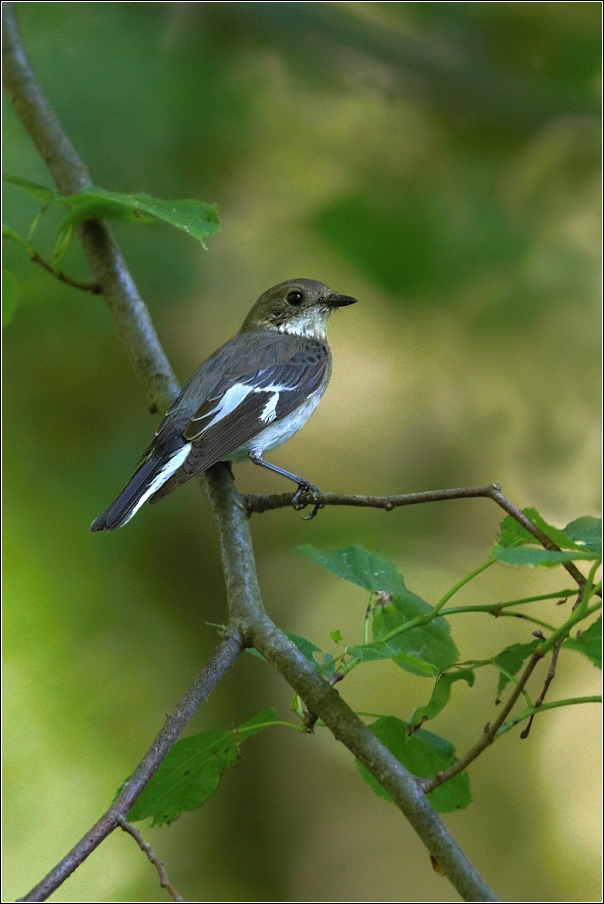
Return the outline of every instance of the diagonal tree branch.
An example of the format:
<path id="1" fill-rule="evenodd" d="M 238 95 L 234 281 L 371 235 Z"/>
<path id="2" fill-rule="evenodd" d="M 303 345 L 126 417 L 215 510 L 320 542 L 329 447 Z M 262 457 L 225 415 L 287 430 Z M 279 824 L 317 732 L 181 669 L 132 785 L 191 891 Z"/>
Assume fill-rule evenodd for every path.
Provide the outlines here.
<path id="1" fill-rule="evenodd" d="M 341 741 L 389 793 L 463 899 L 467 901 L 493 901 L 498 900 L 484 882 L 434 810 L 416 780 L 348 706 L 333 687 L 319 675 L 314 667 L 274 624 L 264 610 L 257 580 L 251 537 L 244 499 L 237 491 L 229 468 L 225 465 L 217 465 L 207 473 L 208 493 L 219 531 L 230 611 L 243 635 L 277 670 L 304 701 L 307 707 L 321 719 L 337 739 Z"/>
<path id="2" fill-rule="evenodd" d="M 246 645 L 241 636 L 235 629 L 230 628 L 202 671 L 169 717 L 147 752 L 110 807 L 62 860 L 26 895 L 17 900 L 33 902 L 45 901 L 121 823 L 142 791 L 180 735 L 185 726 L 233 664 Z"/>
<path id="3" fill-rule="evenodd" d="M 228 633 L 198 680 L 209 691 L 228 669 L 244 645 L 254 644 L 334 733 L 389 792 L 465 901 L 498 901 L 472 866 L 427 800 L 417 781 L 368 729 L 265 614 L 260 596 L 245 501 L 236 490 L 229 468 L 219 464 L 207 473 L 208 493 L 220 535 L 230 615 Z M 146 309 L 107 226 L 93 220 L 83 225 L 79 236 L 95 280 L 102 288 L 135 370 L 157 408 L 164 411 L 179 389 Z M 14 106 L 63 194 L 72 193 L 92 184 L 88 173 L 41 91 L 23 49 L 12 3 L 3 3 L 5 83 Z M 119 823 L 116 805 L 130 807 L 150 775 L 144 771 L 148 759 L 157 769 L 156 752 L 158 744 L 167 751 L 186 722 L 184 712 L 194 711 L 205 696 L 191 690 L 178 708 L 183 718 L 166 726 L 111 808 L 53 872 L 23 900 L 43 901 Z"/>
<path id="4" fill-rule="evenodd" d="M 159 340 L 147 308 L 140 295 L 109 227 L 98 221 L 88 221 L 77 230 L 94 282 L 100 285 L 134 369 L 149 395 L 153 409 L 163 413 L 178 394 L 179 386 Z M 36 148 L 45 162 L 60 192 L 65 195 L 77 193 L 93 184 L 89 171 L 62 127 L 39 84 L 26 55 L 12 1 L 2 4 L 3 38 L 3 85 L 15 109 Z"/>
<path id="5" fill-rule="evenodd" d="M 430 778 L 425 778 L 420 780 L 422 786 L 427 793 L 459 774 L 489 746 L 495 741 L 499 729 L 504 722 L 522 693 L 532 673 L 543 654 L 536 651 L 530 658 L 506 703 L 495 722 L 486 726 L 482 736 L 469 751 L 448 769 Z"/>

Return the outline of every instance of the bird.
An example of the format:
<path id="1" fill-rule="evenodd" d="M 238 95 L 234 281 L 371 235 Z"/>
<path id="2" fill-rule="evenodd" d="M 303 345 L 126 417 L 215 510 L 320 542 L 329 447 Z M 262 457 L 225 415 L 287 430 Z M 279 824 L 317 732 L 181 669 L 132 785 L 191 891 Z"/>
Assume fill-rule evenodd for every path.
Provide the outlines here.
<path id="1" fill-rule="evenodd" d="M 317 280 L 301 278 L 282 282 L 265 291 L 253 305 L 237 334 L 224 344 L 201 365 L 167 411 L 130 481 L 108 508 L 92 522 L 90 532 L 112 531 L 130 521 L 145 502 L 156 503 L 192 477 L 205 471 L 218 462 L 235 462 L 248 460 L 295 482 L 299 486 L 293 498 L 294 507 L 301 507 L 303 493 L 321 493 L 314 484 L 265 460 L 263 455 L 289 440 L 306 422 L 318 405 L 327 387 L 332 372 L 332 357 L 326 337 L 327 322 L 334 309 L 356 303 L 357 299 L 335 292 Z"/>

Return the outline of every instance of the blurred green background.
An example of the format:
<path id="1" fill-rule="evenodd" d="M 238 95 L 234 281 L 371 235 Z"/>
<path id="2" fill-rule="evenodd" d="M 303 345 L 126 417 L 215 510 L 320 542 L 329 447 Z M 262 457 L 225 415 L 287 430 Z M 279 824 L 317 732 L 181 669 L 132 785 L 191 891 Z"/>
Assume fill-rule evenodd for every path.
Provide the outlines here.
<path id="1" fill-rule="evenodd" d="M 223 230 L 205 253 L 193 239 L 163 226 L 115 229 L 174 366 L 183 382 L 209 353 L 236 332 L 254 298 L 272 284 L 298 276 L 316 278 L 361 301 L 333 317 L 330 332 L 335 371 L 328 394 L 307 427 L 271 459 L 334 492 L 393 493 L 499 481 L 517 505 L 534 505 L 555 525 L 598 511 L 599 497 L 600 3 L 47 3 L 17 3 L 28 53 L 51 102 L 99 185 L 112 190 L 218 202 Z M 9 245 L 4 262 L 20 281 L 19 307 L 5 332 L 5 896 L 12 900 L 41 878 L 103 811 L 217 641 L 212 623 L 225 621 L 225 598 L 215 531 L 205 499 L 193 482 L 115 534 L 90 535 L 87 526 L 123 487 L 156 425 L 102 301 L 61 285 Z M 372 795 L 359 778 L 350 755 L 321 730 L 311 737 L 275 729 L 248 742 L 244 760 L 205 807 L 167 828 L 145 832 L 187 900 L 296 901 L 324 900 L 447 901 L 456 897 L 398 811 Z M 586 705 L 541 716 L 526 742 L 511 731 L 470 770 L 475 804 L 445 820 L 486 880 L 506 900 L 599 900 L 598 713 Z M 331 648 L 326 631 L 340 627 L 348 642 L 357 642 L 367 597 L 309 563 L 295 548 L 305 541 L 327 549 L 359 542 L 395 560 L 412 590 L 431 602 L 485 558 L 500 517 L 493 504 L 477 499 L 384 512 L 330 509 L 308 524 L 290 510 L 255 517 L 252 526 L 265 604 L 279 624 Z M 130 839 L 115 833 L 52 900 L 146 901 L 163 898 L 154 873 Z M 286 718 L 291 692 L 260 660 L 244 655 L 194 720 L 192 730 L 234 726 L 274 703 Z M 350 676 L 341 692 L 355 708 L 406 717 L 429 696 L 429 683 L 378 662 Z M 432 726 L 464 752 L 493 713 L 496 676 L 481 674 L 473 691 L 456 684 L 452 704 Z M 562 573 L 498 568 L 487 571 L 458 601 L 492 602 L 570 586 Z M 452 626 L 462 657 L 493 655 L 510 642 L 530 640 L 529 624 L 477 615 L 460 617 Z M 4 168 L 8 173 L 51 185 L 35 150 L 6 102 Z M 563 654 L 551 697 L 595 693 L 599 674 L 579 653 Z M 37 206 L 11 186 L 5 189 L 5 223 L 25 233 Z M 242 464 L 236 482 L 245 491 L 287 491 L 280 478 Z M 36 234 L 35 247 L 49 258 L 56 221 L 50 212 Z M 63 265 L 72 276 L 88 278 L 75 242 Z"/>

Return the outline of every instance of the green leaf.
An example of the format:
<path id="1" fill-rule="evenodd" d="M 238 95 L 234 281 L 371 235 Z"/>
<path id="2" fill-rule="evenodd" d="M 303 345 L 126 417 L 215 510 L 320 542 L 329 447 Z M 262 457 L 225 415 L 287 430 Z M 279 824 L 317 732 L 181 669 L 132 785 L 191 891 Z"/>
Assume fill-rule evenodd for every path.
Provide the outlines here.
<path id="1" fill-rule="evenodd" d="M 206 238 L 220 231 L 220 227 L 216 205 L 191 199 L 179 200 L 162 200 L 143 193 L 128 194 L 108 191 L 99 187 L 92 187 L 73 195 L 63 196 L 47 188 L 17 177 L 5 177 L 6 181 L 20 188 L 40 201 L 46 206 L 51 203 L 70 208 L 59 224 L 57 241 L 52 254 L 55 266 L 65 252 L 77 225 L 86 220 L 103 218 L 145 223 L 156 221 L 164 222 L 184 231 L 200 241 L 204 248 Z"/>
<path id="2" fill-rule="evenodd" d="M 267 723 L 275 721 L 276 717 L 276 710 L 273 708 L 267 708 L 267 709 L 257 714 L 239 727 L 236 731 L 241 734 L 247 737 L 257 733 L 267 727 Z"/>
<path id="3" fill-rule="evenodd" d="M 346 652 L 362 661 L 391 658 L 400 667 L 416 675 L 433 676 L 457 661 L 458 652 L 450 636 L 450 629 L 445 619 L 438 617 L 425 625 L 415 627 L 391 639 L 383 639 L 389 634 L 416 617 L 428 615 L 432 609 L 429 605 L 406 588 L 403 577 L 394 564 L 377 554 L 357 545 L 326 553 L 307 544 L 298 548 L 309 558 L 329 571 L 371 592 L 386 594 L 382 602 L 374 606 L 372 625 L 373 643 L 347 647 Z"/>
<path id="4" fill-rule="evenodd" d="M 64 233 L 86 219 L 99 218 L 120 219 L 130 221 L 149 222 L 155 220 L 165 222 L 186 232 L 200 241 L 205 248 L 204 239 L 220 231 L 220 227 L 216 205 L 191 199 L 179 200 L 166 200 L 155 198 L 144 193 L 126 194 L 108 191 L 98 187 L 92 187 L 82 192 L 66 197 L 55 197 L 55 203 L 71 207 L 70 211 L 60 224 L 60 232 Z"/>
<path id="5" fill-rule="evenodd" d="M 7 269 L 2 269 L 2 326 L 5 327 L 12 321 L 18 305 L 18 299 L 19 289 L 18 282 L 14 275 Z"/>
<path id="6" fill-rule="evenodd" d="M 584 516 L 568 524 L 564 529 L 564 533 L 579 546 L 588 550 L 601 554 L 602 550 L 602 519 L 589 516 Z"/>
<path id="7" fill-rule="evenodd" d="M 382 716 L 369 727 L 376 736 L 413 775 L 420 777 L 431 777 L 453 765 L 456 760 L 454 747 L 446 740 L 430 732 L 420 729 L 409 736 L 407 734 L 407 723 L 392 716 Z M 470 792 L 468 774 L 464 771 L 427 795 L 428 799 L 438 812 L 448 812 L 468 806 L 472 800 Z M 385 800 L 392 801 L 391 797 L 368 771 L 364 766 L 357 762 L 360 773 L 376 794 Z"/>
<path id="8" fill-rule="evenodd" d="M 152 827 L 175 821 L 183 810 L 193 810 L 202 805 L 217 789 L 221 775 L 238 761 L 240 740 L 235 731 L 208 732 L 179 740 L 170 751 L 153 777 L 129 812 L 128 817 L 130 821 L 138 821 L 147 818 L 152 818 Z"/>
<path id="9" fill-rule="evenodd" d="M 321 649 L 308 639 L 291 632 L 284 632 L 288 638 L 304 656 L 309 661 L 316 665 L 316 661 L 314 658 L 314 653 L 320 653 Z"/>
<path id="10" fill-rule="evenodd" d="M 55 268 L 59 265 L 61 259 L 65 253 L 68 247 L 74 232 L 75 224 L 65 229 L 65 217 L 59 225 L 58 232 L 58 237 L 52 252 L 52 261 Z"/>
<path id="11" fill-rule="evenodd" d="M 449 625 L 445 618 L 437 617 L 426 624 L 415 627 L 387 641 L 387 636 L 412 619 L 430 613 L 432 608 L 416 595 L 406 589 L 403 597 L 393 596 L 388 603 L 385 599 L 373 608 L 372 631 L 374 642 L 386 642 L 399 653 L 392 659 L 398 666 L 414 674 L 427 675 L 424 664 L 428 663 L 431 677 L 455 663 L 459 656 L 456 646 L 451 638 Z"/>
<path id="12" fill-rule="evenodd" d="M 359 545 L 355 545 L 330 552 L 320 550 L 309 544 L 305 544 L 298 547 L 301 552 L 317 564 L 329 571 L 360 587 L 371 592 L 386 591 L 391 594 L 400 596 L 407 591 L 402 576 L 394 564 L 377 554 L 370 551 Z"/>
<path id="13" fill-rule="evenodd" d="M 499 546 L 506 547 L 514 546 L 520 543 L 535 542 L 534 536 L 530 533 L 511 516 L 507 515 L 501 522 L 497 542 Z M 522 513 L 527 514 L 528 510 L 526 510 Z"/>
<path id="14" fill-rule="evenodd" d="M 515 676 L 525 661 L 534 651 L 541 641 L 538 638 L 528 643 L 524 644 L 516 643 L 506 648 L 499 654 L 491 660 L 495 667 L 503 669 L 507 674 L 501 671 L 497 690 L 498 698 L 511 679 L 509 676 Z"/>
<path id="15" fill-rule="evenodd" d="M 58 196 L 57 192 L 45 186 L 39 185 L 23 178 L 4 175 L 3 178 L 4 181 L 17 187 L 36 199 L 46 205 L 55 200 Z"/>
<path id="16" fill-rule="evenodd" d="M 526 508 L 521 511 L 529 520 L 552 540 L 555 544 L 563 549 L 581 549 L 587 544 L 576 542 L 576 538 L 568 533 L 567 528 L 561 530 L 547 523 L 534 508 Z M 501 521 L 498 542 L 498 547 L 510 547 L 528 544 L 539 544 L 538 540 L 512 517 L 508 515 Z M 584 524 L 579 522 L 597 522 L 597 519 L 583 518 L 567 526 L 572 528 L 577 524 L 580 540 L 584 531 L 593 540 L 594 524 Z M 499 561 L 506 561 L 504 558 Z M 571 561 L 565 559 L 561 561 Z"/>
<path id="17" fill-rule="evenodd" d="M 561 646 L 581 652 L 589 658 L 595 666 L 602 669 L 602 616 L 599 616 L 597 620 L 585 631 L 578 633 L 576 637 L 566 639 Z"/>
<path id="18" fill-rule="evenodd" d="M 339 645 L 343 643 L 343 637 L 341 633 L 340 629 L 336 629 L 336 630 L 328 632 L 331 640 L 335 643 Z"/>
<path id="19" fill-rule="evenodd" d="M 599 558 L 599 554 L 588 550 L 562 551 L 554 551 L 541 548 L 513 547 L 512 548 L 495 545 L 492 549 L 490 555 L 496 560 L 505 564 L 521 566 L 525 565 L 550 567 L 564 563 L 579 560 L 594 560 Z"/>
<path id="20" fill-rule="evenodd" d="M 245 738 L 261 730 L 275 718 L 274 710 L 265 710 L 235 730 L 207 732 L 179 740 L 170 751 L 129 812 L 128 817 L 131 822 L 151 818 L 153 827 L 174 821 L 183 810 L 193 810 L 202 805 L 217 789 L 222 774 L 238 762 L 240 745 Z"/>
<path id="21" fill-rule="evenodd" d="M 427 720 L 432 719 L 442 711 L 449 701 L 451 693 L 451 685 L 458 680 L 465 680 L 470 687 L 474 685 L 475 675 L 471 669 L 463 669 L 456 671 L 445 672 L 439 676 L 435 684 L 430 701 L 426 706 L 417 708 L 413 713 L 408 724 L 409 729 L 419 728 Z"/>
<path id="22" fill-rule="evenodd" d="M 331 677 L 335 669 L 335 665 L 330 665 L 334 657 L 324 652 L 312 642 L 305 638 L 290 632 L 284 632 L 290 641 L 295 645 L 308 661 L 312 663 L 315 667 L 323 666 L 320 673 L 327 677 Z M 315 654 L 319 654 L 320 659 L 315 658 Z"/>
<path id="23" fill-rule="evenodd" d="M 415 639 L 411 633 L 419 629 L 413 629 L 390 640 L 384 641 L 375 641 L 371 643 L 346 647 L 346 653 L 363 662 L 368 662 L 387 659 L 391 659 L 400 667 L 413 674 L 425 677 L 433 677 L 439 672 L 439 668 L 433 663 L 426 659 L 422 658 L 414 652 L 410 652 L 403 647 L 410 647 Z"/>

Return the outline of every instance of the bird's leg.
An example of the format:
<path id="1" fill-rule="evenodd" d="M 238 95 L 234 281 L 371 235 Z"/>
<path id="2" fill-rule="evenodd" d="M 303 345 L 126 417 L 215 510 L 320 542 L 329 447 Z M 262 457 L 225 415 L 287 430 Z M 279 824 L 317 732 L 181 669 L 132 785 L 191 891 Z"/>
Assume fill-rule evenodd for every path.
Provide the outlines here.
<path id="1" fill-rule="evenodd" d="M 298 488 L 294 495 L 292 502 L 293 507 L 297 510 L 304 508 L 308 503 L 303 502 L 301 497 L 308 493 L 321 495 L 321 490 L 316 486 L 294 474 L 278 467 L 271 463 L 265 461 L 259 453 L 249 452 L 247 457 L 255 464 L 264 467 L 289 479 L 297 484 Z M 309 516 L 304 516 L 306 521 L 314 517 L 322 506 L 320 503 L 315 503 L 312 511 Z"/>

